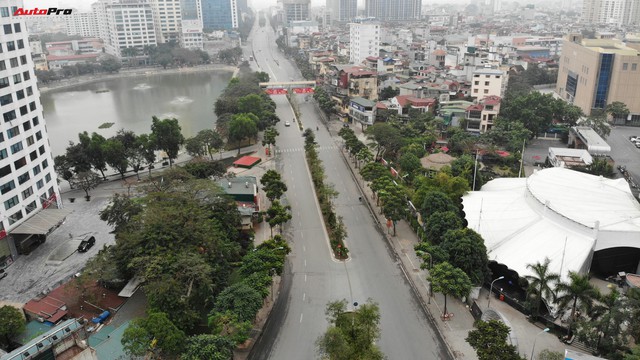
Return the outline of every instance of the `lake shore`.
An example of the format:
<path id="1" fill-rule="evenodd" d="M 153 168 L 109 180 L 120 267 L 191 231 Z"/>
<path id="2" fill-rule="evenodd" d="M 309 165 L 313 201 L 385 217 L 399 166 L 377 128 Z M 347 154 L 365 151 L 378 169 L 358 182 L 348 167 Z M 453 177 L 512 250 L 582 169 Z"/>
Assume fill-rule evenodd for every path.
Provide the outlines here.
<path id="1" fill-rule="evenodd" d="M 145 76 L 178 73 L 188 73 L 227 70 L 226 71 L 234 71 L 234 77 L 238 74 L 239 68 L 234 66 L 219 64 L 211 64 L 199 66 L 178 68 L 171 68 L 165 69 L 156 67 L 138 68 L 128 69 L 123 67 L 118 73 L 110 74 L 88 75 L 79 76 L 69 79 L 54 82 L 44 85 L 39 85 L 38 87 L 41 94 L 54 90 L 62 89 L 85 84 L 113 79 Z"/>

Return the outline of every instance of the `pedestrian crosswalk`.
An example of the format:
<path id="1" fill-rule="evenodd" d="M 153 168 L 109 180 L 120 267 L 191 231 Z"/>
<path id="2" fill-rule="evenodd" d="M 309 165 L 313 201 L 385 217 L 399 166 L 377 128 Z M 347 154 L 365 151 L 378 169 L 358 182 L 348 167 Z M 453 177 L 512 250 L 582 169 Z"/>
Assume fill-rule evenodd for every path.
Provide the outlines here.
<path id="1" fill-rule="evenodd" d="M 298 147 L 296 148 L 292 148 L 278 149 L 277 148 L 276 153 L 287 153 L 300 152 L 304 152 L 304 147 Z M 333 145 L 331 146 L 323 146 L 317 147 L 315 148 L 319 151 L 333 150 L 337 150 L 338 148 L 337 146 Z"/>

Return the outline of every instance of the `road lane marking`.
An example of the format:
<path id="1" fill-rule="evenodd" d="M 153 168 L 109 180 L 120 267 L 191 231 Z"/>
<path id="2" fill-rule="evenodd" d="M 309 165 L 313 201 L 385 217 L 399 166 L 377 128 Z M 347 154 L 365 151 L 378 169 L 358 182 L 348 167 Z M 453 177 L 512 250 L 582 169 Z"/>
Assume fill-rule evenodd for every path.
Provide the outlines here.
<path id="1" fill-rule="evenodd" d="M 303 319 L 303 314 L 302 312 L 300 318 L 299 322 L 301 323 Z"/>
<path id="2" fill-rule="evenodd" d="M 304 267 L 308 266 L 307 265 L 307 262 L 305 258 L 304 263 Z"/>
<path id="3" fill-rule="evenodd" d="M 303 252 L 306 252 L 306 246 L 303 245 Z M 301 236 L 302 238 L 302 233 Z"/>
<path id="4" fill-rule="evenodd" d="M 307 282 L 307 274 L 305 274 L 304 277 L 304 281 Z"/>
<path id="5" fill-rule="evenodd" d="M 303 303 L 305 301 L 306 297 L 306 293 L 303 293 Z"/>

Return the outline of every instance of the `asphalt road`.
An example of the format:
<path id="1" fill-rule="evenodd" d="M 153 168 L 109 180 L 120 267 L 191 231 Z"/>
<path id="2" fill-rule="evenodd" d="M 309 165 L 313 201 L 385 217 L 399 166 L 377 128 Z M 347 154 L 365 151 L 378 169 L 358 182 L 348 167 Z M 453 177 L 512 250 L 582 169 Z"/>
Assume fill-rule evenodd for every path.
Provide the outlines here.
<path id="1" fill-rule="evenodd" d="M 369 297 L 380 304 L 382 334 L 379 345 L 389 359 L 447 359 L 448 356 L 433 327 L 427 320 L 382 234 L 377 230 L 372 216 L 358 198 L 361 194 L 339 152 L 338 147 L 322 124 L 312 103 L 304 101 L 304 96 L 297 96 L 305 128 L 321 127 L 317 137 L 320 156 L 324 162 L 328 180 L 340 194 L 335 201 L 338 214 L 343 217 L 348 232 L 347 245 L 350 250 L 351 260 L 345 263 L 332 260 L 326 234 L 324 230 L 304 157 L 303 139 L 297 126 L 285 127 L 283 122 L 293 118 L 293 113 L 285 96 L 273 96 L 277 106 L 277 115 L 283 120 L 277 126 L 278 130 L 276 167 L 289 187 L 285 201 L 293 207 L 293 218 L 284 230 L 292 241 L 292 249 L 281 294 L 264 329 L 264 334 L 251 353 L 251 359 L 313 359 L 316 353 L 315 342 L 328 326 L 324 312 L 327 301 L 346 299 L 351 309 L 353 302 L 364 303 Z M 244 57 L 255 56 L 254 68 L 269 73 L 272 81 L 286 81 L 302 79 L 296 69 L 278 50 L 275 44 L 276 36 L 269 27 L 255 27 Z"/>

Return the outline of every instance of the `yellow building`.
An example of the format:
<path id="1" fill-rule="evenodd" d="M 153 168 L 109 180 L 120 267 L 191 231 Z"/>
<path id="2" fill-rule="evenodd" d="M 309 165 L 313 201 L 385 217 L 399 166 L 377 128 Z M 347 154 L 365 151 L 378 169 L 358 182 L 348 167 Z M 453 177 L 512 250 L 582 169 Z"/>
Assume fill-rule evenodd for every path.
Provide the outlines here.
<path id="1" fill-rule="evenodd" d="M 590 114 L 595 110 L 604 109 L 606 105 L 616 101 L 626 104 L 631 113 L 625 124 L 631 124 L 640 125 L 640 98 L 637 94 L 640 90 L 640 51 L 630 47 L 615 39 L 583 39 L 574 36 L 573 40 L 564 40 L 563 51 L 560 60 L 556 92 L 560 97 L 582 109 L 586 114 Z"/>

